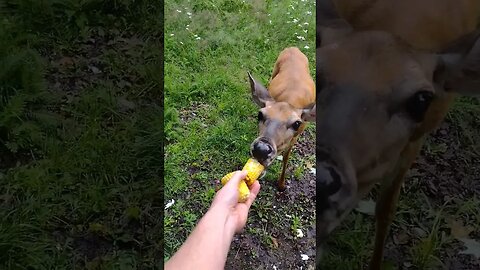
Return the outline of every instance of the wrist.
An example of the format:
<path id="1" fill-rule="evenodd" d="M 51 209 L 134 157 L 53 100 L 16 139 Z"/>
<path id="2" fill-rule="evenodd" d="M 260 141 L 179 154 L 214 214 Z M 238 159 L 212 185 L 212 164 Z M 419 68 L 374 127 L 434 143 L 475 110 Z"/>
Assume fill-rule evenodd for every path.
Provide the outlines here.
<path id="1" fill-rule="evenodd" d="M 223 237 L 232 240 L 235 233 L 235 224 L 232 220 L 231 215 L 231 208 L 224 205 L 221 204 L 217 205 L 213 205 L 207 212 L 205 216 L 206 217 L 208 216 L 207 220 L 211 220 L 216 223 L 220 225 L 221 223 L 221 227 L 218 232 L 222 232 Z"/>

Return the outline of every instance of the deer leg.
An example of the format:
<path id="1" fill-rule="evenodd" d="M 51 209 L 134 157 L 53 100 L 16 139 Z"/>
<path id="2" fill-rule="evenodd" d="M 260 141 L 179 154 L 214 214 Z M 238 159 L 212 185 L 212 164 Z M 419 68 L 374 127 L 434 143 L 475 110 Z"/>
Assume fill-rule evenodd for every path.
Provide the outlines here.
<path id="1" fill-rule="evenodd" d="M 403 152 L 399 163 L 392 179 L 393 181 L 387 183 L 383 186 L 378 200 L 376 203 L 375 220 L 376 218 L 376 231 L 373 255 L 370 262 L 369 269 L 372 270 L 380 270 L 382 261 L 385 242 L 388 232 L 396 210 L 400 191 L 406 173 L 417 156 L 423 143 L 423 139 L 410 143 Z"/>
<path id="2" fill-rule="evenodd" d="M 278 181 L 278 190 L 282 192 L 286 190 L 285 181 L 285 175 L 287 164 L 289 157 L 291 151 L 299 136 L 304 130 L 306 127 L 306 123 L 303 123 L 299 128 L 298 132 L 297 133 L 292 139 L 288 147 L 282 156 L 282 171 L 280 177 Z"/>

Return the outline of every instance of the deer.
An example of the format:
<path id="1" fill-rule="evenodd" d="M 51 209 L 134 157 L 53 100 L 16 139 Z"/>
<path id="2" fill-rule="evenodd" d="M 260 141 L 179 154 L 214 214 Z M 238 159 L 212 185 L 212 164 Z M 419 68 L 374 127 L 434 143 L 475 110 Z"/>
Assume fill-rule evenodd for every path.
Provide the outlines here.
<path id="1" fill-rule="evenodd" d="M 263 165 L 266 168 L 271 165 L 277 156 L 282 155 L 282 170 L 278 182 L 277 189 L 281 192 L 286 191 L 285 176 L 288 160 L 293 147 L 299 137 L 305 129 L 308 122 L 314 121 L 316 112 L 315 101 L 316 97 L 315 84 L 310 73 L 308 58 L 296 47 L 289 47 L 281 51 L 275 63 L 271 77 L 267 88 L 259 81 L 255 79 L 249 71 L 247 72 L 251 90 L 252 99 L 258 105 L 259 109 L 257 117 L 258 123 L 258 137 L 250 144 L 250 155 Z"/>
<path id="2" fill-rule="evenodd" d="M 317 4 L 316 86 L 317 91 L 316 138 L 317 267 L 320 267 L 322 247 L 328 237 L 357 204 L 359 200 L 365 197 L 375 185 L 380 184 L 380 190 L 375 209 L 375 235 L 373 252 L 369 264 L 369 270 L 381 269 L 384 247 L 390 226 L 394 217 L 399 196 L 407 172 L 419 154 L 426 137 L 441 124 L 455 98 L 460 95 L 474 96 L 480 94 L 480 0 L 401 0 L 319 0 Z"/>

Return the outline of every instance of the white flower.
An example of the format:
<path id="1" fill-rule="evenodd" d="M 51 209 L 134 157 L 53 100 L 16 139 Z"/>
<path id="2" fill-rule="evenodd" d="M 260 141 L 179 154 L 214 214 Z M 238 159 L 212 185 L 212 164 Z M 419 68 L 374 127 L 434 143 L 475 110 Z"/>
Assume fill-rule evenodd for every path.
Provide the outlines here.
<path id="1" fill-rule="evenodd" d="M 185 13 L 189 16 L 191 16 L 193 14 L 190 12 Z"/>
<path id="2" fill-rule="evenodd" d="M 310 168 L 310 170 L 309 170 L 311 174 L 316 175 L 316 168 Z"/>
<path id="3" fill-rule="evenodd" d="M 180 41 L 180 45 L 181 43 L 183 46 L 184 43 Z"/>
<path id="4" fill-rule="evenodd" d="M 173 32 L 171 35 L 170 33 L 170 36 L 174 36 Z"/>
<path id="5" fill-rule="evenodd" d="M 304 235 L 301 229 L 297 229 L 296 232 L 296 237 L 301 238 L 304 236 Z"/>
<path id="6" fill-rule="evenodd" d="M 312 12 L 311 11 L 307 11 L 306 14 L 308 15 L 312 15 Z"/>
<path id="7" fill-rule="evenodd" d="M 282 161 L 283 160 L 283 156 L 277 156 L 276 159 Z"/>
<path id="8" fill-rule="evenodd" d="M 182 11 L 177 9 L 176 11 L 179 13 L 183 12 Z"/>
<path id="9" fill-rule="evenodd" d="M 297 36 L 297 39 L 301 40 L 305 40 L 305 37 L 301 36 Z"/>
<path id="10" fill-rule="evenodd" d="M 196 40 L 200 40 L 202 38 L 200 37 L 196 37 Z"/>
<path id="11" fill-rule="evenodd" d="M 294 18 L 292 22 L 295 23 L 296 23 L 300 20 Z"/>
<path id="12" fill-rule="evenodd" d="M 273 21 L 269 20 L 269 24 L 272 24 L 272 22 Z"/>
<path id="13" fill-rule="evenodd" d="M 307 44 L 306 46 L 305 44 L 304 49 L 309 49 L 310 48 Z"/>
<path id="14" fill-rule="evenodd" d="M 309 259 L 309 256 L 305 254 L 301 254 L 301 258 L 304 262 L 305 261 Z"/>
<path id="15" fill-rule="evenodd" d="M 171 200 L 166 204 L 164 209 L 166 210 L 167 209 L 171 207 L 175 202 L 175 200 L 173 199 Z"/>
<path id="16" fill-rule="evenodd" d="M 309 31 L 306 29 L 304 29 L 303 32 L 306 33 Z"/>

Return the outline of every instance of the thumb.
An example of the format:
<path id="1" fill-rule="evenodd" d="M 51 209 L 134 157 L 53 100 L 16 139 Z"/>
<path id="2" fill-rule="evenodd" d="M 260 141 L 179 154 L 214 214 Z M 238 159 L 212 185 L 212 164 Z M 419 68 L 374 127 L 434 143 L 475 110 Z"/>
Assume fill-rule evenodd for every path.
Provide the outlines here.
<path id="1" fill-rule="evenodd" d="M 233 188 L 237 189 L 239 184 L 241 180 L 245 179 L 247 175 L 247 172 L 245 171 L 236 171 L 229 181 L 226 184 L 224 188 L 230 189 Z"/>

